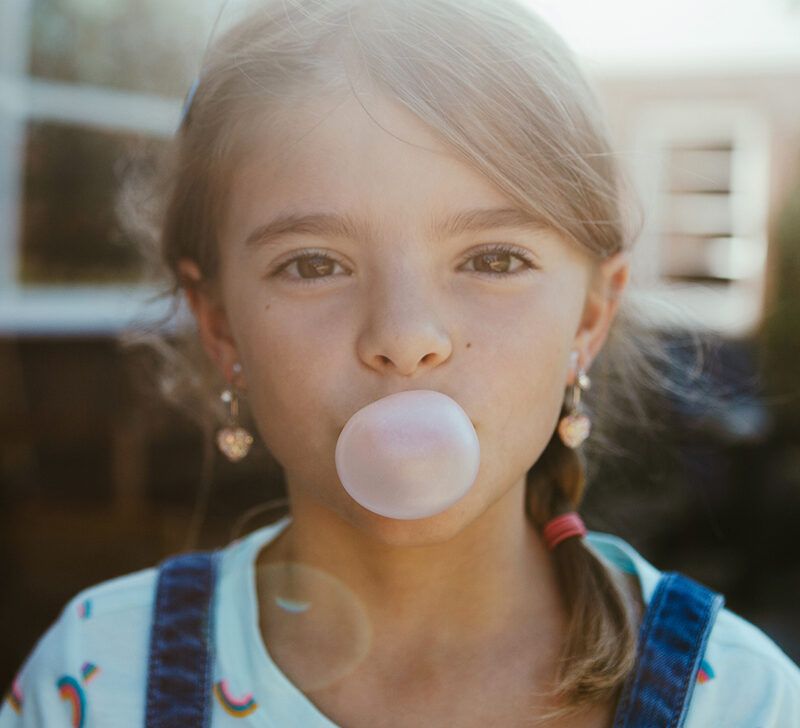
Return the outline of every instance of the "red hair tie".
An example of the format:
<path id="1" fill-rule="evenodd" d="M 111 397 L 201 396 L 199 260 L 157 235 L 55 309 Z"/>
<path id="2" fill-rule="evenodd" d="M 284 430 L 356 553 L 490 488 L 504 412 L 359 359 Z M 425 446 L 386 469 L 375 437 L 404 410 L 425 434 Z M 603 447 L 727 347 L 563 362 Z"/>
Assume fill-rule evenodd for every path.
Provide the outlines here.
<path id="1" fill-rule="evenodd" d="M 583 537 L 587 534 L 587 530 L 583 521 L 577 512 L 570 512 L 554 518 L 547 522 L 544 527 L 542 532 L 545 543 L 548 549 L 552 551 L 555 547 L 564 540 L 573 536 L 579 536 Z"/>

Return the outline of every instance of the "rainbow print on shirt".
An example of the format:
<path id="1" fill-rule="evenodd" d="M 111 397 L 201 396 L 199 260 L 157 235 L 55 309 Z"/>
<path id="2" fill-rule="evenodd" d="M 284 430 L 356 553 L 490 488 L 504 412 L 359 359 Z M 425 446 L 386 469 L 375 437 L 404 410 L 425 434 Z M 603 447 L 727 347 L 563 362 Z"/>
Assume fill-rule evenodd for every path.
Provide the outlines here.
<path id="1" fill-rule="evenodd" d="M 83 728 L 85 719 L 86 709 L 85 695 L 83 690 L 78 681 L 68 675 L 64 675 L 58 679 L 56 684 L 58 688 L 61 698 L 71 703 L 72 707 L 72 719 L 71 724 L 73 728 Z"/>
<path id="2" fill-rule="evenodd" d="M 21 713 L 24 700 L 23 699 L 23 694 L 21 686 L 19 682 L 19 678 L 18 676 L 13 679 L 11 688 L 6 695 L 6 699 L 12 708 L 17 714 Z"/>
<path id="3" fill-rule="evenodd" d="M 229 715 L 239 718 L 245 717 L 251 714 L 258 708 L 258 704 L 253 698 L 251 693 L 246 694 L 239 698 L 234 697 L 231 693 L 227 685 L 227 681 L 223 679 L 215 683 L 213 687 L 213 692 L 216 697 L 223 708 Z"/>
<path id="4" fill-rule="evenodd" d="M 715 674 L 709 663 L 705 660 L 702 660 L 701 665 L 699 671 L 697 675 L 697 682 L 701 684 L 705 683 L 714 678 Z"/>
<path id="5" fill-rule="evenodd" d="M 94 664 L 90 662 L 85 662 L 82 666 L 81 671 L 84 684 L 87 683 L 92 679 L 97 676 L 99 672 L 99 668 Z"/>

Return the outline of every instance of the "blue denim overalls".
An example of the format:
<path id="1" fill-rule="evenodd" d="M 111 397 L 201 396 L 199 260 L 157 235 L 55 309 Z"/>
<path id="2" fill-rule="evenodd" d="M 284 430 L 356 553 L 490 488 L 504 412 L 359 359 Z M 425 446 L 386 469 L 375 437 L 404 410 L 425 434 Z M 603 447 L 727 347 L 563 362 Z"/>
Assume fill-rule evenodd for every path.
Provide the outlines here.
<path id="1" fill-rule="evenodd" d="M 151 632 L 145 719 L 145 728 L 172 728 L 185 726 L 208 728 L 211 720 L 211 686 L 213 663 L 210 638 L 213 628 L 211 605 L 220 551 L 187 553 L 165 560 L 160 566 Z M 612 728 L 679 728 L 684 724 L 700 664 L 717 613 L 724 605 L 724 597 L 677 572 L 664 572 L 644 614 L 638 640 L 636 666 L 623 687 Z"/>

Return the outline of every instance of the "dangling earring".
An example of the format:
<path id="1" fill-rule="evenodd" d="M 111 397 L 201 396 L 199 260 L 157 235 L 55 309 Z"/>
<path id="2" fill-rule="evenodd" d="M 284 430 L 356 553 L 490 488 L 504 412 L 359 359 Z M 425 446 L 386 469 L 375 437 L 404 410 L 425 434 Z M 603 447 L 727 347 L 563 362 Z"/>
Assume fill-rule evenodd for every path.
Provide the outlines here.
<path id="1" fill-rule="evenodd" d="M 578 370 L 575 383 L 571 387 L 571 402 L 568 410 L 568 414 L 561 418 L 558 424 L 558 433 L 563 443 L 568 447 L 573 449 L 579 447 L 589 435 L 591 430 L 591 422 L 588 416 L 581 411 L 580 400 L 582 391 L 590 389 L 591 381 L 581 366 Z M 577 361 L 577 352 L 573 352 L 573 359 Z"/>
<path id="2" fill-rule="evenodd" d="M 238 424 L 238 398 L 234 384 L 221 393 L 220 397 L 228 406 L 228 420 L 227 425 L 218 431 L 216 437 L 218 446 L 222 453 L 232 462 L 237 462 L 247 455 L 253 442 L 253 437 L 247 430 Z M 234 374 L 241 373 L 241 366 L 238 362 L 233 365 Z"/>

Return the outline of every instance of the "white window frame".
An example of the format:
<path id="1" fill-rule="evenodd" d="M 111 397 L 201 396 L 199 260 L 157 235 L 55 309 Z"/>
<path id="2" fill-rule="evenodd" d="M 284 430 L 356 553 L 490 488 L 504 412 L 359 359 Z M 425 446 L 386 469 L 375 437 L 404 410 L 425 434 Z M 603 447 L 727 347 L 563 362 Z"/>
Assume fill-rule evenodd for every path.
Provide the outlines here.
<path id="1" fill-rule="evenodd" d="M 637 282 L 636 293 L 653 325 L 667 329 L 689 327 L 694 329 L 713 331 L 732 338 L 743 338 L 754 333 L 763 316 L 767 252 L 767 230 L 769 195 L 769 126 L 764 116 L 755 108 L 739 102 L 687 100 L 654 103 L 642 109 L 635 120 L 633 172 L 645 212 L 644 226 L 632 258 L 632 278 Z M 662 184 L 665 178 L 666 151 L 673 143 L 702 143 L 729 138 L 733 146 L 731 161 L 732 234 L 754 250 L 752 275 L 731 280 L 724 288 L 694 282 L 670 283 L 663 278 L 661 268 L 664 221 Z"/>
<path id="2" fill-rule="evenodd" d="M 128 284 L 24 285 L 17 279 L 23 189 L 26 128 L 30 121 L 43 120 L 115 132 L 130 132 L 167 139 L 174 134 L 180 119 L 182 100 L 104 87 L 46 80 L 31 76 L 28 71 L 28 57 L 30 52 L 32 3 L 28 0 L 3 0 L 0 4 L 0 222 L 0 334 L 28 335 L 115 334 L 132 323 L 158 320 L 167 313 L 169 301 L 147 302 L 157 291 L 150 286 Z M 206 26 L 200 30 L 207 34 L 213 22 L 217 1 L 205 0 Z"/>

